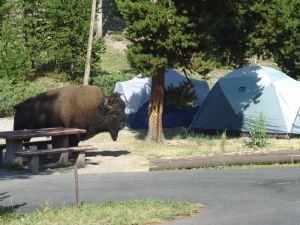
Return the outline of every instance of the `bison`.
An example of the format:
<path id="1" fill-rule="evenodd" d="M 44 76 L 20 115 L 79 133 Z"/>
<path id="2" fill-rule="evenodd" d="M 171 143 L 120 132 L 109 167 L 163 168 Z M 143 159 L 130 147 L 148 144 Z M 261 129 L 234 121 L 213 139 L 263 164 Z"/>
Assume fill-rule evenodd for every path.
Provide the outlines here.
<path id="1" fill-rule="evenodd" d="M 87 133 L 83 135 L 75 135 L 70 137 L 70 146 L 77 146 L 80 140 L 88 139 L 100 132 L 109 132 L 114 141 L 118 138 L 118 132 L 125 126 L 125 105 L 118 95 L 114 95 L 106 97 L 102 89 L 96 86 L 92 86 L 78 85 L 59 88 L 43 93 L 28 99 L 14 107 L 16 111 L 14 119 L 14 130 L 33 129 L 57 127 L 79 128 L 87 130 Z"/>

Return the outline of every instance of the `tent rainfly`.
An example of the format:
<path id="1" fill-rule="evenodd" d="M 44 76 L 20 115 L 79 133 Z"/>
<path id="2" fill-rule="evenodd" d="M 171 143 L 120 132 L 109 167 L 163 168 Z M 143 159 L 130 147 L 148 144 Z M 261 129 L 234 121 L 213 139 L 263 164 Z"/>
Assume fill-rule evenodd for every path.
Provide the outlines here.
<path id="1" fill-rule="evenodd" d="M 267 67 L 255 66 L 237 69 L 233 71 L 220 79 L 215 85 L 210 92 L 202 106 L 196 114 L 190 127 L 196 131 L 207 132 L 221 132 L 225 130 L 237 133 L 248 132 L 255 127 L 261 113 L 265 119 L 265 125 L 267 133 L 271 134 L 289 136 L 292 134 L 300 134 L 300 114 L 299 110 L 300 104 L 300 82 L 296 81 L 280 71 Z"/>
<path id="2" fill-rule="evenodd" d="M 130 80 L 122 82 L 118 82 L 115 87 L 114 92 L 120 94 L 120 95 L 126 106 L 125 111 L 127 118 L 126 125 L 127 127 L 136 129 L 148 127 L 148 107 L 149 99 L 151 91 L 151 86 L 152 78 L 143 78 L 142 75 L 138 75 L 138 76 Z M 192 121 L 193 117 L 197 110 L 195 109 L 190 109 L 178 110 L 174 108 L 165 106 L 163 114 L 163 127 L 176 127 L 183 126 L 188 127 Z M 197 97 L 196 102 L 197 106 L 201 106 L 203 102 L 209 91 L 209 88 L 207 82 L 193 79 L 190 79 L 194 86 L 195 93 Z M 186 81 L 186 77 L 172 69 L 167 69 L 165 75 L 165 88 L 172 84 L 174 87 L 179 86 L 180 82 Z"/>

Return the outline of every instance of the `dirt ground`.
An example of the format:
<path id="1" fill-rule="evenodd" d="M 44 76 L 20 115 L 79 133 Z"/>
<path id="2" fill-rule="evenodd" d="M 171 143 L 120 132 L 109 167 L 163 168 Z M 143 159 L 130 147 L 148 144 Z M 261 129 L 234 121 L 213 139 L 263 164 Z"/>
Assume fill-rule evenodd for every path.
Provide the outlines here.
<path id="1" fill-rule="evenodd" d="M 91 140 L 79 143 L 82 145 L 90 144 L 96 147 L 98 150 L 91 151 L 86 153 L 86 167 L 78 169 L 79 174 L 98 173 L 124 172 L 141 171 L 149 171 L 149 162 L 147 158 L 143 156 L 131 155 L 129 151 L 123 150 L 124 148 L 122 141 L 112 142 L 109 136 L 107 134 L 107 140 L 102 139 L 99 141 L 97 137 Z M 13 130 L 13 119 L 9 118 L 0 119 L 0 131 L 6 131 Z M 67 168 L 50 169 L 45 172 L 47 172 L 55 174 L 59 173 L 63 173 L 67 172 L 73 168 L 71 167 Z M 113 149 L 110 149 L 105 146 L 111 145 L 111 143 L 115 144 L 114 145 Z M 4 143 L 4 139 L 0 139 L 0 144 Z"/>
<path id="2" fill-rule="evenodd" d="M 90 173 L 101 173 L 122 172 L 145 171 L 149 171 L 149 161 L 143 157 L 139 156 L 133 156 L 121 155 L 117 156 L 105 155 L 99 155 L 95 156 L 88 156 L 87 158 L 86 167 L 84 168 L 79 169 L 79 173 L 83 174 Z"/>
<path id="3" fill-rule="evenodd" d="M 221 148 L 221 139 L 218 137 L 210 137 L 201 135 L 185 134 L 183 130 L 174 129 L 164 130 L 165 135 L 167 140 L 165 144 L 148 144 L 144 141 L 147 131 L 145 130 L 135 130 L 123 129 L 119 134 L 118 140 L 114 142 L 108 133 L 101 133 L 86 141 L 80 142 L 80 145 L 91 145 L 97 148 L 86 153 L 86 167 L 78 169 L 80 174 L 95 173 L 129 172 L 136 171 L 149 171 L 149 168 L 153 169 L 153 162 L 158 161 L 164 163 L 183 159 L 184 163 L 198 157 L 229 157 L 253 154 L 266 154 L 270 152 L 286 150 L 293 151 L 299 151 L 300 138 L 293 138 L 288 140 L 284 139 L 268 139 L 268 143 L 267 147 L 254 149 L 246 146 L 243 137 L 239 138 L 228 138 L 224 144 L 223 148 Z M 5 131 L 12 130 L 13 119 L 0 119 L 0 131 Z M 73 166 L 68 167 L 49 169 L 43 172 L 51 174 L 64 173 L 73 171 Z M 0 144 L 4 143 L 4 139 L 0 139 Z M 298 157 L 299 153 L 288 153 L 295 155 Z M 0 177 L 2 171 L 0 169 Z"/>

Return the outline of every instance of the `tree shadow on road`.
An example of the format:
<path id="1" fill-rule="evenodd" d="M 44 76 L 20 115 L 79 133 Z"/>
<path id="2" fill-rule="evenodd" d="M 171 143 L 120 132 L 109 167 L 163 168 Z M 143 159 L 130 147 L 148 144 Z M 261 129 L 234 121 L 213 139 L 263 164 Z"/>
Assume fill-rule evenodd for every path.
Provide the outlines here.
<path id="1" fill-rule="evenodd" d="M 15 212 L 15 210 L 21 207 L 26 205 L 27 204 L 26 202 L 19 204 L 12 205 L 8 206 L 3 206 L 2 202 L 11 197 L 11 195 L 7 192 L 2 192 L 4 193 L 0 193 L 0 217 L 3 215 L 7 215 L 6 214 Z"/>

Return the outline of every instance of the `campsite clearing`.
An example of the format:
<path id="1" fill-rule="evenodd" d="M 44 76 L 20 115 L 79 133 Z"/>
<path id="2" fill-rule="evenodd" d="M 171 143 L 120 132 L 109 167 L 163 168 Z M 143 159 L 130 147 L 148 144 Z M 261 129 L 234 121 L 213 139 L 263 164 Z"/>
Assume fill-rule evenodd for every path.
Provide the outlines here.
<path id="1" fill-rule="evenodd" d="M 300 143 L 300 138 L 296 137 L 289 139 L 283 139 L 269 138 L 268 140 L 269 144 L 264 148 L 259 149 L 251 148 L 245 145 L 246 137 L 233 137 L 235 138 L 228 137 L 225 142 L 224 151 L 222 153 L 221 144 L 222 141 L 220 136 L 209 136 L 207 135 L 190 133 L 185 129 L 179 128 L 177 129 L 164 129 L 166 140 L 166 144 L 147 144 L 144 140 L 148 130 L 131 130 L 125 129 L 120 132 L 118 140 L 115 142 L 112 141 L 108 133 L 101 133 L 81 144 L 92 144 L 97 147 L 98 145 L 98 151 L 105 151 L 107 155 L 115 153 L 115 155 L 122 155 L 144 157 L 148 159 L 155 158 L 169 158 L 189 156 L 229 154 L 243 154 L 249 152 L 264 152 L 280 150 L 292 150 L 299 149 Z"/>
<path id="2" fill-rule="evenodd" d="M 87 153 L 86 158 L 86 168 L 81 168 L 79 172 L 83 174 L 90 173 L 120 172 L 139 171 L 149 171 L 149 160 L 154 158 L 167 159 L 176 159 L 185 157 L 202 156 L 227 155 L 265 152 L 281 150 L 294 150 L 299 149 L 300 143 L 300 137 L 296 137 L 289 139 L 284 139 L 268 138 L 268 145 L 264 148 L 253 149 L 244 144 L 250 138 L 240 137 L 233 138 L 229 137 L 225 140 L 224 149 L 224 153 L 222 150 L 222 142 L 221 135 L 217 136 L 211 136 L 200 134 L 194 134 L 183 128 L 164 129 L 164 133 L 166 138 L 166 144 L 147 144 L 144 140 L 148 130 L 134 130 L 124 129 L 120 131 L 117 142 L 112 141 L 109 133 L 101 133 L 86 141 L 79 143 L 82 145 L 91 144 L 98 149 Z M 56 173 L 68 172 L 63 168 L 52 171 Z M 7 129 L 11 129 L 12 120 L 7 119 L 6 123 L 8 124 Z M 0 139 L 0 144 L 4 143 L 4 139 Z M 1 125 L 6 124 L 1 120 Z M 0 126 L 3 131 L 5 127 Z"/>

